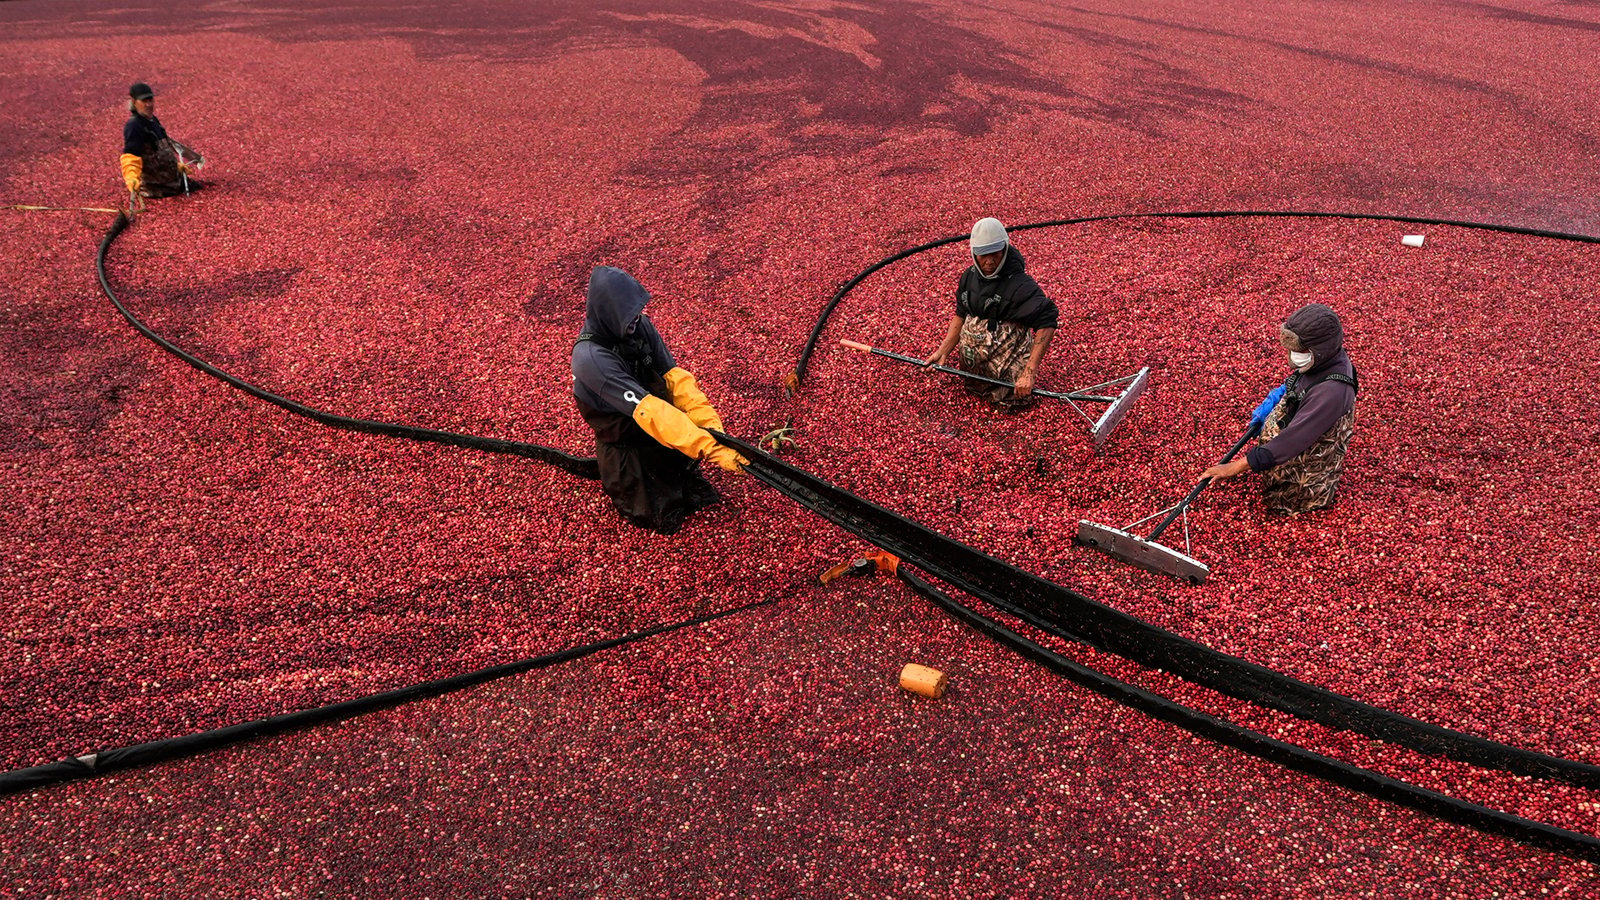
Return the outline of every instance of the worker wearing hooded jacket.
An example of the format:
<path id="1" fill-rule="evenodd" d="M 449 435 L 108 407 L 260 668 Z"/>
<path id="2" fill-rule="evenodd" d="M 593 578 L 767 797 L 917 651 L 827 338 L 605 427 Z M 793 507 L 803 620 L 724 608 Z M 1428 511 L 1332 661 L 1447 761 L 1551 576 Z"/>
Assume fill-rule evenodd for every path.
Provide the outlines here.
<path id="1" fill-rule="evenodd" d="M 193 179 L 191 173 L 204 162 L 200 155 L 170 138 L 155 114 L 155 98 L 149 84 L 138 82 L 130 86 L 130 117 L 124 128 L 124 144 L 119 162 L 124 182 L 137 207 L 137 197 L 166 197 L 200 189 L 201 183 Z"/>
<path id="2" fill-rule="evenodd" d="M 601 265 L 592 271 L 588 285 L 586 318 L 572 354 L 575 402 L 595 434 L 602 486 L 619 512 L 633 524 L 665 534 L 675 533 L 689 514 L 719 501 L 717 493 L 699 472 L 698 460 L 707 459 L 734 473 L 749 461 L 718 442 L 709 431 L 721 431 L 722 421 L 691 373 L 678 366 L 657 330 L 642 312 L 650 296 L 640 283 L 621 269 Z"/>
<path id="3" fill-rule="evenodd" d="M 1310 304 L 1297 311 L 1279 328 L 1280 341 L 1294 370 L 1284 385 L 1269 395 L 1259 443 L 1244 457 L 1206 469 L 1202 476 L 1224 480 L 1250 471 L 1262 473 L 1264 498 L 1269 514 L 1288 515 L 1325 508 L 1334 502 L 1342 475 L 1347 448 L 1352 437 L 1358 381 L 1355 369 L 1343 346 L 1344 335 L 1338 315 L 1325 304 Z"/>
<path id="4" fill-rule="evenodd" d="M 1019 410 L 1032 404 L 1037 399 L 1033 394 L 1037 371 L 1058 325 L 1058 309 L 1026 271 L 1023 255 L 1011 245 L 1003 224 L 995 218 L 983 218 L 974 225 L 968 245 L 974 262 L 962 272 L 957 289 L 955 309 L 942 342 L 925 365 L 944 365 L 952 351 L 959 350 L 960 369 L 1015 384 L 1012 388 L 968 380 L 964 383 L 969 392 L 984 397 L 1001 410 Z"/>

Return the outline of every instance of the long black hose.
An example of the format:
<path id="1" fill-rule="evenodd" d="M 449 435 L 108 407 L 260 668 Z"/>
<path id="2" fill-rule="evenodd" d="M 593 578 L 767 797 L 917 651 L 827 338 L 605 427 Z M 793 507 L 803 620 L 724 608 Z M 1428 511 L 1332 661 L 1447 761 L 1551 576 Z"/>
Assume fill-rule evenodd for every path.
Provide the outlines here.
<path id="1" fill-rule="evenodd" d="M 1107 606 L 934 531 L 783 462 L 740 440 L 723 438 L 751 461 L 745 471 L 798 503 L 856 535 L 1001 610 L 1063 639 L 1078 641 L 1231 696 L 1335 728 L 1394 743 L 1422 753 L 1516 774 L 1553 780 L 1593 789 L 1600 788 L 1600 766 L 1556 757 L 1459 732 L 1366 704 L 1214 649 Z"/>
<path id="2" fill-rule="evenodd" d="M 940 577 L 1039 626 L 1042 618 L 1049 630 L 1225 693 L 1327 725 L 1398 743 L 1418 751 L 1524 775 L 1553 779 L 1600 789 L 1600 766 L 1553 757 L 1446 729 L 1356 701 L 1222 653 L 1102 605 L 916 525 L 876 507 L 868 516 L 855 509 L 834 519 L 876 529 L 909 553 L 920 551 Z M 1308 211 L 1181 211 L 1177 212 L 1109 214 L 1034 222 L 1009 228 L 1013 232 L 1105 221 L 1152 218 L 1214 219 L 1244 217 L 1373 220 L 1456 227 L 1585 243 L 1600 243 L 1600 237 L 1499 224 L 1406 216 Z M 880 260 L 855 275 L 825 304 L 796 365 L 794 385 L 798 384 L 829 316 L 844 297 L 872 273 L 916 253 L 963 240 L 967 235 L 956 235 L 918 245 Z M 795 470 L 770 470 L 766 475 L 777 489 L 811 497 L 821 515 L 861 500 Z M 916 558 L 882 543 L 877 544 L 905 558 Z"/>
<path id="3" fill-rule="evenodd" d="M 122 316 L 139 332 L 163 349 L 200 371 L 251 395 L 293 413 L 334 428 L 364 433 L 383 435 L 537 459 L 584 478 L 599 479 L 598 468 L 594 458 L 578 457 L 560 450 L 542 445 L 470 435 L 351 417 L 326 412 L 273 393 L 228 373 L 182 349 L 150 328 L 123 305 L 111 288 L 105 269 L 106 254 L 112 243 L 130 224 L 126 214 L 120 213 L 102 241 L 97 255 L 96 268 L 101 288 Z"/>
<path id="4" fill-rule="evenodd" d="M 1382 214 L 1347 213 L 1320 211 L 1267 211 L 1224 210 L 1220 211 L 1185 211 L 1109 214 L 1043 221 L 1007 227 L 1009 233 L 1097 222 L 1152 218 L 1167 219 L 1202 219 L 1248 217 L 1267 218 L 1323 218 L 1388 221 L 1425 225 L 1446 226 L 1589 243 L 1600 243 L 1600 237 L 1581 234 L 1499 224 Z M 898 261 L 919 253 L 967 239 L 969 234 L 960 234 L 931 241 L 895 253 L 869 266 L 851 278 L 825 303 L 802 350 L 793 373 L 792 385 L 796 390 L 803 380 L 811 357 L 829 318 L 842 299 L 872 274 Z"/>
<path id="5" fill-rule="evenodd" d="M 191 756 L 243 741 L 348 719 L 407 703 L 469 688 L 489 681 L 569 662 L 598 652 L 736 614 L 775 602 L 770 598 L 732 609 L 675 623 L 656 626 L 630 634 L 527 659 L 515 661 L 316 708 L 308 709 L 192 734 L 96 752 L 56 762 L 0 773 L 0 796 Z"/>
<path id="6" fill-rule="evenodd" d="M 1188 707 L 1090 669 L 1002 625 L 939 590 L 901 564 L 897 571 L 900 578 L 918 593 L 964 623 L 1004 645 L 1105 698 L 1253 756 L 1443 820 L 1600 864 L 1600 839 L 1461 800 L 1337 760 L 1270 737 Z"/>

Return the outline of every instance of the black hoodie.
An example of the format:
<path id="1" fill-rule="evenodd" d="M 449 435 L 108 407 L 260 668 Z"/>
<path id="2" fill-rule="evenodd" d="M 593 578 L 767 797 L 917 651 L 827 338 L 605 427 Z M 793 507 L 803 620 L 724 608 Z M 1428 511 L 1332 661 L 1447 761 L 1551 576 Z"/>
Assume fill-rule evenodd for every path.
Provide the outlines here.
<path id="1" fill-rule="evenodd" d="M 124 146 L 122 153 L 148 157 L 157 151 L 162 140 L 169 139 L 164 128 L 155 116 L 145 117 L 136 112 L 131 115 L 124 128 Z"/>
<path id="2" fill-rule="evenodd" d="M 646 384 L 655 383 L 676 364 L 665 343 L 648 318 L 642 316 L 631 334 L 627 332 L 628 324 L 641 315 L 650 295 L 636 279 L 619 269 L 603 265 L 592 270 L 587 293 L 586 319 L 572 355 L 573 391 L 578 401 L 593 409 L 629 416 L 648 392 Z"/>
<path id="3" fill-rule="evenodd" d="M 956 315 L 963 317 L 971 315 L 994 322 L 1012 322 L 1030 329 L 1056 328 L 1058 323 L 1058 309 L 1026 271 L 1024 258 L 1015 247 L 1008 247 L 1002 263 L 994 278 L 984 278 L 974 263 L 962 273 L 957 292 Z"/>

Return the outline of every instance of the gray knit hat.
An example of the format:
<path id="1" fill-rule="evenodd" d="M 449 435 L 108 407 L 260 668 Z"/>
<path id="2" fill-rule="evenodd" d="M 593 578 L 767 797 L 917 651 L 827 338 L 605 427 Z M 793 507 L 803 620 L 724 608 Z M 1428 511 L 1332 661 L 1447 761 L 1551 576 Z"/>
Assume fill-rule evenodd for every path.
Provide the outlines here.
<path id="1" fill-rule="evenodd" d="M 978 220 L 972 228 L 970 239 L 971 252 L 975 257 L 1004 250 L 1008 245 L 1008 235 L 1002 223 L 997 218 L 989 217 Z"/>

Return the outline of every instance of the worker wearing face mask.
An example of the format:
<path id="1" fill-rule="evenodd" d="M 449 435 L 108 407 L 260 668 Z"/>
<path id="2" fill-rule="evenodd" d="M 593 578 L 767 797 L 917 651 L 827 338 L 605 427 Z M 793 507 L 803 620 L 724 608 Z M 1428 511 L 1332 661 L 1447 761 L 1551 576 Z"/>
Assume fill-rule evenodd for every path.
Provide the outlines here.
<path id="1" fill-rule="evenodd" d="M 679 365 L 643 309 L 651 296 L 639 282 L 621 269 L 602 265 L 592 271 L 587 291 L 586 317 L 572 353 L 573 393 L 580 412 L 595 434 L 602 487 L 620 514 L 632 524 L 664 534 L 676 533 L 690 514 L 718 502 L 721 497 L 699 472 L 699 462 L 705 459 L 735 474 L 749 461 L 716 440 L 711 431 L 722 431 L 722 421 L 692 374 Z"/>
<path id="2" fill-rule="evenodd" d="M 973 225 L 969 243 L 973 263 L 963 271 L 958 284 L 955 307 L 942 343 L 924 362 L 927 366 L 944 365 L 952 352 L 958 352 L 959 366 L 965 371 L 1013 383 L 1014 387 L 998 386 L 964 379 L 966 390 L 989 400 L 1000 411 L 1017 411 L 1037 401 L 1032 393 L 1041 362 L 1058 325 L 1058 309 L 1028 273 L 1022 255 L 1012 246 L 1003 224 L 996 218 L 983 218 Z"/>
<path id="3" fill-rule="evenodd" d="M 1324 508 L 1334 503 L 1353 429 L 1358 378 L 1345 348 L 1342 324 L 1334 310 L 1323 304 L 1309 304 L 1292 314 L 1279 330 L 1280 341 L 1293 371 L 1284 385 L 1274 390 L 1256 411 L 1254 422 L 1262 425 L 1258 443 L 1246 456 L 1206 469 L 1202 478 L 1226 479 L 1252 471 L 1262 473 L 1264 501 L 1269 514 L 1288 515 Z"/>

